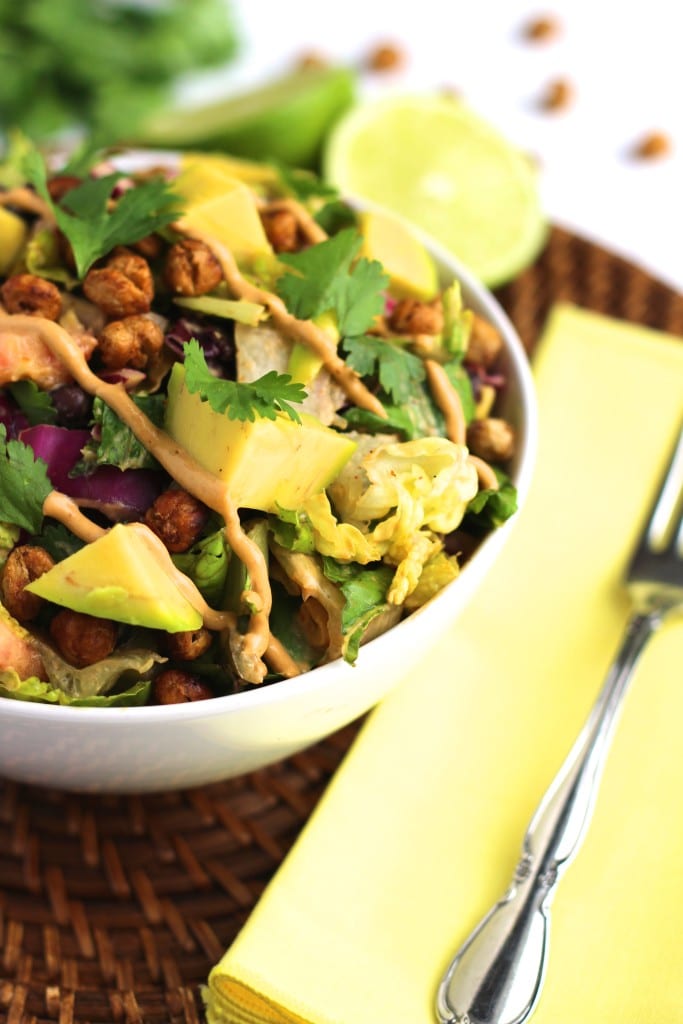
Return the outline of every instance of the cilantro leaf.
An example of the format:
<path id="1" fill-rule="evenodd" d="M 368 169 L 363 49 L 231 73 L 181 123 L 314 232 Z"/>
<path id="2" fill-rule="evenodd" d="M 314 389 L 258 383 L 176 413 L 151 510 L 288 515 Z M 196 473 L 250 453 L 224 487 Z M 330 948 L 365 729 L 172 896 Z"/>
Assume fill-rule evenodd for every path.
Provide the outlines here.
<path id="1" fill-rule="evenodd" d="M 237 382 L 215 377 L 208 368 L 201 346 L 194 338 L 183 345 L 185 357 L 185 383 L 190 393 L 199 393 L 201 401 L 207 401 L 215 412 L 226 413 L 229 419 L 254 421 L 257 416 L 274 420 L 281 411 L 296 423 L 301 422 L 299 414 L 289 403 L 302 403 L 307 395 L 301 383 L 293 381 L 290 375 L 270 371 L 253 382 Z"/>
<path id="2" fill-rule="evenodd" d="M 98 178 L 88 178 L 62 196 L 58 204 L 53 203 L 47 188 L 47 172 L 43 158 L 37 150 L 32 150 L 24 156 L 24 169 L 27 178 L 51 207 L 58 225 L 71 244 L 79 278 L 83 278 L 94 262 L 118 245 L 130 244 L 168 225 L 180 215 L 180 197 L 173 193 L 165 179 L 155 178 L 138 184 L 124 192 L 116 201 L 112 209 L 108 209 L 113 187 L 122 176 L 117 172 Z"/>
<path id="3" fill-rule="evenodd" d="M 295 272 L 286 273 L 278 280 L 278 293 L 285 302 L 290 312 L 300 319 L 311 319 L 332 308 L 332 288 L 337 277 L 346 274 L 361 245 L 361 236 L 352 229 L 347 229 L 322 242 L 296 253 L 279 255 L 278 261 Z"/>
<path id="4" fill-rule="evenodd" d="M 278 293 L 291 313 L 301 319 L 312 319 L 331 310 L 335 312 L 341 336 L 362 334 L 384 308 L 383 291 L 389 282 L 380 262 L 360 258 L 352 265 L 362 243 L 361 235 L 353 228 L 347 228 L 320 243 L 294 254 L 281 254 L 277 259 L 289 269 L 277 282 Z"/>
<path id="5" fill-rule="evenodd" d="M 363 377 L 371 375 L 375 369 L 380 383 L 385 392 L 391 396 L 395 403 L 400 404 L 409 402 L 426 377 L 423 360 L 388 340 L 365 335 L 357 337 L 346 337 L 343 343 L 347 356 L 347 363 Z"/>
<path id="6" fill-rule="evenodd" d="M 23 442 L 14 439 L 7 441 L 6 427 L 0 423 L 0 520 L 19 526 L 34 534 L 40 530 L 43 518 L 43 502 L 53 488 L 47 474 L 47 467 L 43 459 L 36 459 L 31 448 Z"/>
<path id="7" fill-rule="evenodd" d="M 17 404 L 28 420 L 31 426 L 47 423 L 52 424 L 56 423 L 57 413 L 49 393 L 41 390 L 32 380 L 22 380 L 9 385 L 9 390 Z"/>

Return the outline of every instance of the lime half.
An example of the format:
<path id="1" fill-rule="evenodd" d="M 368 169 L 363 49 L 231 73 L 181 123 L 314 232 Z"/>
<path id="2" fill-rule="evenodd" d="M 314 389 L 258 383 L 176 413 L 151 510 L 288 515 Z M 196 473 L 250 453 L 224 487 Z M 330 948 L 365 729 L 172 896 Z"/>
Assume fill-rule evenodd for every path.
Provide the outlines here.
<path id="1" fill-rule="evenodd" d="M 298 69 L 251 91 L 246 91 L 210 104 L 171 110 L 154 116 L 142 125 L 133 143 L 140 146 L 173 149 L 217 150 L 254 160 L 276 159 L 293 166 L 314 167 L 319 158 L 322 142 L 330 126 L 355 101 L 356 77 L 351 69 L 339 66 Z"/>
<path id="2" fill-rule="evenodd" d="M 323 159 L 324 177 L 344 193 L 380 204 L 409 220 L 440 243 L 490 288 L 507 282 L 530 264 L 543 246 L 548 226 L 540 202 L 536 172 L 530 160 L 462 102 L 450 97 L 427 95 L 419 96 L 394 96 L 359 104 L 341 117 L 329 135 Z"/>

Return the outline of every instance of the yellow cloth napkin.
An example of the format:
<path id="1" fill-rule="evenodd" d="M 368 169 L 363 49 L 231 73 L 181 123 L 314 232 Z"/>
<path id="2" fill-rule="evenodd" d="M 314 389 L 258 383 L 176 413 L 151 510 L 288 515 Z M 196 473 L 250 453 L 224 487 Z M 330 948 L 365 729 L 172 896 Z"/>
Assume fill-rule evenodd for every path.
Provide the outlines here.
<path id="1" fill-rule="evenodd" d="M 232 947 L 210 975 L 209 1022 L 338 1024 L 432 1024 L 436 985 L 453 952 L 509 883 L 529 818 L 585 719 L 622 633 L 629 606 L 620 578 L 683 411 L 683 341 L 563 305 L 554 309 L 535 360 L 540 419 L 540 450 L 532 491 L 500 559 L 466 611 L 436 648 L 426 652 L 422 666 L 374 711 L 307 826 Z M 654 639 L 637 671 L 615 736 L 593 820 L 584 845 L 562 880 L 552 907 L 550 961 L 533 1024 L 675 1024 L 683 1021 L 683 627 L 672 622 Z"/>

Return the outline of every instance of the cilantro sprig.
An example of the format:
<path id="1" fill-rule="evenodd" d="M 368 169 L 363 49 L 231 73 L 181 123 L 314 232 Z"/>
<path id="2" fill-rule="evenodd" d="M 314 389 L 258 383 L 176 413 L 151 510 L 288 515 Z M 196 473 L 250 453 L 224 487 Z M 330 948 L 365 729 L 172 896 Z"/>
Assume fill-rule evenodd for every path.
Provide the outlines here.
<path id="1" fill-rule="evenodd" d="M 272 420 L 276 419 L 278 413 L 284 413 L 297 424 L 301 422 L 299 414 L 290 403 L 301 403 L 306 399 L 306 393 L 301 383 L 293 381 L 290 375 L 270 371 L 253 382 L 237 382 L 215 377 L 208 368 L 202 349 L 196 339 L 192 339 L 183 346 L 185 358 L 185 385 L 190 393 L 198 393 L 202 401 L 207 401 L 215 412 L 226 413 L 229 419 L 253 422 L 259 416 Z"/>
<path id="2" fill-rule="evenodd" d="M 181 199 L 162 178 L 152 178 L 125 191 L 109 210 L 109 203 L 115 183 L 124 175 L 116 172 L 97 178 L 87 178 L 64 194 L 57 204 L 52 201 L 47 186 L 47 171 L 43 157 L 35 148 L 25 154 L 23 164 L 26 177 L 52 209 L 58 226 L 71 244 L 79 278 L 83 278 L 94 262 L 118 245 L 131 244 L 171 223 L 179 217 L 181 212 Z"/>
<path id="3" fill-rule="evenodd" d="M 344 339 L 344 348 L 347 354 L 347 363 L 364 378 L 375 372 L 383 389 L 397 405 L 409 402 L 425 378 L 426 372 L 422 359 L 388 340 L 366 335 Z"/>
<path id="4" fill-rule="evenodd" d="M 53 488 L 47 474 L 47 466 L 43 460 L 35 457 L 32 448 L 17 439 L 8 440 L 5 425 L 0 424 L 0 520 L 23 528 L 34 534 L 40 531 L 43 518 L 43 502 Z"/>
<path id="5" fill-rule="evenodd" d="M 384 290 L 390 280 L 379 261 L 363 258 L 355 259 L 362 244 L 362 237 L 355 228 L 346 228 L 326 240 L 294 254 L 280 254 L 277 259 L 289 269 L 277 280 L 277 291 L 291 313 L 301 319 L 314 319 L 321 314 L 331 311 L 335 313 L 339 330 L 343 337 L 355 337 L 364 333 L 384 308 Z"/>

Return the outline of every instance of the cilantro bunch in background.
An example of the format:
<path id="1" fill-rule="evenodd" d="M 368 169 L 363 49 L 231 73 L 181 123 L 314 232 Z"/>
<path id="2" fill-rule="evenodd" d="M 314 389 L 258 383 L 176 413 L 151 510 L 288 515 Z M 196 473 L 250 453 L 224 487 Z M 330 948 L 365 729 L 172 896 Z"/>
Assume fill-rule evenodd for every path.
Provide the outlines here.
<path id="1" fill-rule="evenodd" d="M 238 40 L 229 0 L 123 0 L 26 0 L 19 4 L 12 0 L 0 0 L 0 61 L 4 72 L 0 78 L 0 131 L 18 127 L 39 141 L 76 126 L 109 143 L 128 137 L 137 123 L 169 102 L 173 86 L 182 75 L 225 64 L 236 55 Z"/>

